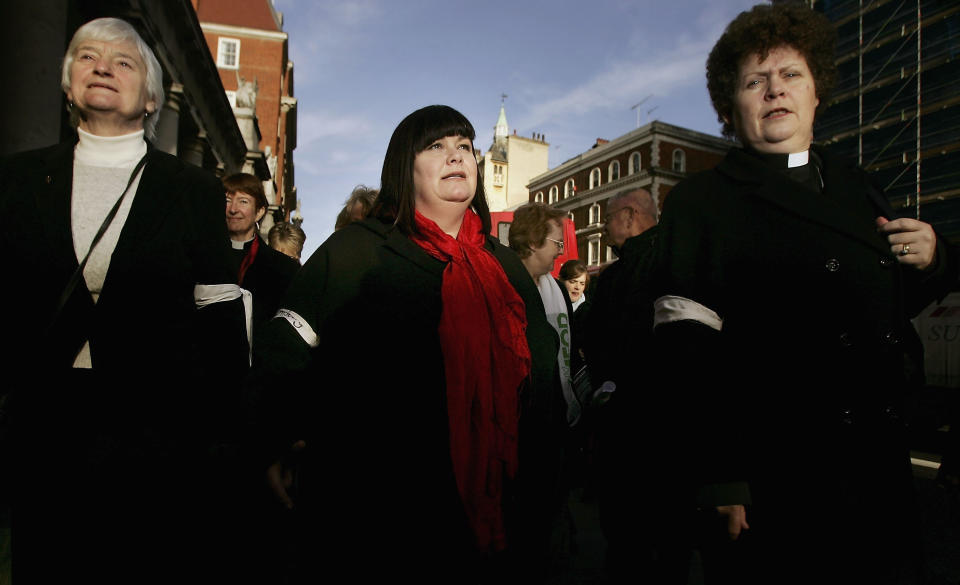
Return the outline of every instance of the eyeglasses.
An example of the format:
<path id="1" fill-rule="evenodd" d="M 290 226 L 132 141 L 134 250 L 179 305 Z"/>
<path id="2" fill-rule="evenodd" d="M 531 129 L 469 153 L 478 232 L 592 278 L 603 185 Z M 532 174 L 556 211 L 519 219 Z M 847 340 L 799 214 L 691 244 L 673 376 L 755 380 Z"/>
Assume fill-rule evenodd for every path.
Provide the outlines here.
<path id="1" fill-rule="evenodd" d="M 564 254 L 564 242 L 559 240 L 556 240 L 548 237 L 545 239 L 555 243 L 558 247 L 560 254 Z"/>
<path id="2" fill-rule="evenodd" d="M 603 218 L 603 223 L 608 223 L 615 215 L 621 211 L 626 210 L 635 211 L 630 207 L 626 206 L 618 209 L 614 211 L 607 213 Z"/>

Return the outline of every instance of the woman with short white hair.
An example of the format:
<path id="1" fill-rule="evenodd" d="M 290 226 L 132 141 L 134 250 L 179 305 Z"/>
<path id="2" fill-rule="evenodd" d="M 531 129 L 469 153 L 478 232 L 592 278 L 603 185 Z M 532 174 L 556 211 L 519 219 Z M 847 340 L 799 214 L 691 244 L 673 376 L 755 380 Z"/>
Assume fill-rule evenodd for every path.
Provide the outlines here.
<path id="1" fill-rule="evenodd" d="M 152 51 L 127 21 L 103 17 L 81 26 L 72 39 L 63 62 L 62 86 L 77 138 L 49 148 L 16 154 L 0 162 L 0 211 L 11 220 L 0 235 L 8 275 L 15 275 L 16 286 L 3 286 L 0 298 L 8 309 L 7 330 L 16 333 L 16 343 L 3 353 L 6 407 L 13 425 L 15 564 L 18 581 L 63 582 L 80 574 L 100 583 L 123 578 L 131 583 L 174 573 L 202 557 L 191 555 L 208 535 L 212 462 L 207 458 L 223 440 L 230 407 L 219 367 L 245 371 L 247 356 L 240 297 L 223 218 L 223 189 L 215 177 L 152 148 L 145 138 L 152 132 L 164 98 L 161 68 Z"/>

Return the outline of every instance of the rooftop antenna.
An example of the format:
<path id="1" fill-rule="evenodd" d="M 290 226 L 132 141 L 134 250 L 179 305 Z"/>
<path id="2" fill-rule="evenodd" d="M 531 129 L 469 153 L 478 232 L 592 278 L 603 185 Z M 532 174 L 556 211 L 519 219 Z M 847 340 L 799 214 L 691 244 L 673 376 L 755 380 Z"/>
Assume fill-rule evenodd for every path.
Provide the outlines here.
<path id="1" fill-rule="evenodd" d="M 641 124 L 641 111 L 639 107 L 653 96 L 650 94 L 634 105 L 629 109 L 637 111 L 637 128 L 639 128 Z"/>
<path id="2" fill-rule="evenodd" d="M 652 108 L 647 110 L 646 113 L 647 120 L 649 123 L 650 119 L 650 114 L 658 108 L 660 106 L 655 106 Z"/>

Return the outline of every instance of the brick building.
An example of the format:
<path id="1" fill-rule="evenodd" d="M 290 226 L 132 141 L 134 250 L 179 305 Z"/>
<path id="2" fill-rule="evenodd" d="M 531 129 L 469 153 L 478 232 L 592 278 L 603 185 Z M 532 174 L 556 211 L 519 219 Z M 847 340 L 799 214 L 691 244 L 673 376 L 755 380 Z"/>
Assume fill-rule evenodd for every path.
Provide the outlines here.
<path id="1" fill-rule="evenodd" d="M 672 187 L 690 173 L 711 168 L 718 163 L 733 143 L 724 139 L 658 121 L 654 121 L 613 140 L 598 139 L 591 149 L 532 179 L 528 185 L 529 201 L 540 201 L 567 211 L 576 227 L 579 256 L 590 266 L 597 266 L 614 258 L 611 248 L 602 246 L 601 238 L 607 198 L 622 190 L 642 188 L 649 190 L 660 208 Z"/>
<path id="2" fill-rule="evenodd" d="M 283 19 L 270 0 L 191 0 L 218 71 L 221 82 L 247 141 L 248 150 L 246 170 L 263 178 L 271 211 L 260 226 L 264 234 L 275 221 L 286 221 L 297 206 L 294 178 L 293 152 L 296 146 L 296 100 L 293 96 L 293 63 L 288 56 L 288 34 L 282 31 Z"/>

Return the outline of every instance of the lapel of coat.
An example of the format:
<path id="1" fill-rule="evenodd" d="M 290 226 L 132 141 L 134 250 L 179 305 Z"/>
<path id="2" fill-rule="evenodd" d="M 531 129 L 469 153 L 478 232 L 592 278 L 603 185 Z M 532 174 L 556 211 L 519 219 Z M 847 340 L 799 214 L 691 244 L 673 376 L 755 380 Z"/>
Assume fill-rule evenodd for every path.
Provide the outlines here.
<path id="1" fill-rule="evenodd" d="M 71 201 L 74 142 L 62 144 L 51 150 L 43 159 L 44 168 L 39 188 L 36 193 L 37 212 L 49 247 L 51 265 L 58 274 L 57 282 L 66 283 L 79 264 L 73 242 L 71 215 Z M 86 290 L 85 284 L 82 280 L 79 286 Z"/>
<path id="2" fill-rule="evenodd" d="M 128 263 L 137 261 L 137 251 L 142 242 L 151 240 L 166 224 L 165 217 L 175 209 L 186 209 L 175 205 L 180 194 L 171 192 L 172 178 L 179 171 L 177 159 L 166 156 L 148 145 L 147 160 L 143 170 L 131 208 L 122 229 L 116 246 L 113 252 L 103 288 L 106 292 L 111 279 Z M 114 199 L 121 195 L 117 193 L 108 195 Z"/>
<path id="3" fill-rule="evenodd" d="M 407 260 L 434 275 L 441 276 L 447 264 L 439 261 L 431 256 L 418 245 L 409 238 L 401 233 L 395 226 L 386 226 L 375 220 L 368 224 L 375 226 L 382 233 L 386 240 L 384 245 L 391 250 Z"/>
<path id="4" fill-rule="evenodd" d="M 823 168 L 824 194 L 820 195 L 773 170 L 740 149 L 731 149 L 716 169 L 737 182 L 745 185 L 754 195 L 791 213 L 858 240 L 884 254 L 889 254 L 889 249 L 878 235 L 870 221 L 852 215 L 845 206 L 837 203 L 837 197 L 866 196 L 864 192 L 869 187 L 859 179 L 859 175 L 848 170 L 835 158 L 823 155 Z"/>

